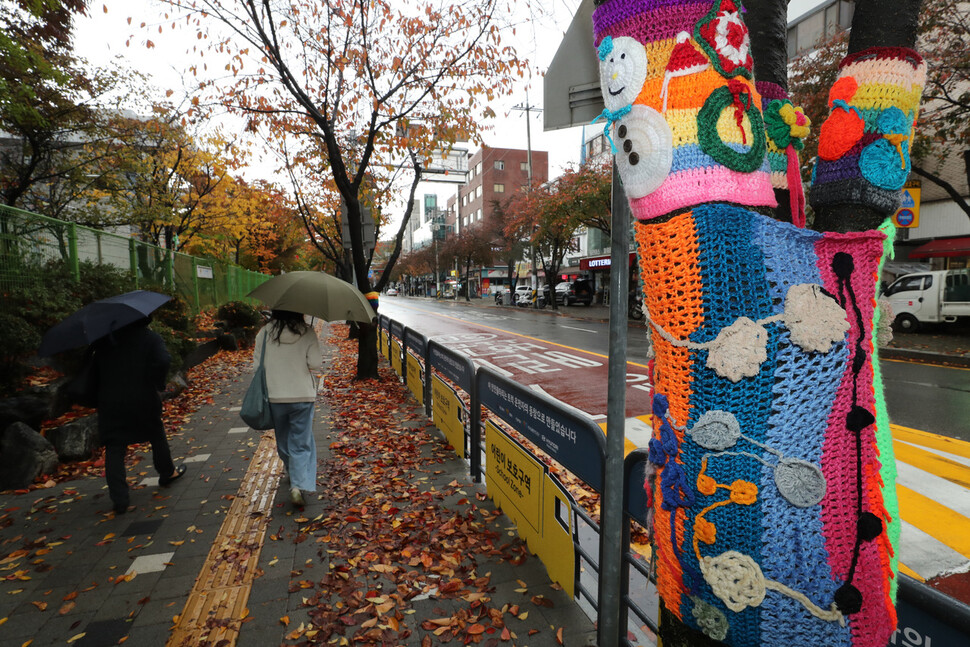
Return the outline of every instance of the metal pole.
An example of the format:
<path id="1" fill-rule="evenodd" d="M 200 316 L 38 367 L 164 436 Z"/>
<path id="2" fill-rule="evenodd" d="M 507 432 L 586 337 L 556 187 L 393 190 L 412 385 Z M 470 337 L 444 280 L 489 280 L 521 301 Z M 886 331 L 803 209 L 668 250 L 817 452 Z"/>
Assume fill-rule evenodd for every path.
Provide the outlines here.
<path id="1" fill-rule="evenodd" d="M 68 228 L 69 266 L 72 278 L 75 283 L 80 281 L 77 227 L 75 223 L 69 223 Z"/>
<path id="2" fill-rule="evenodd" d="M 531 135 L 530 112 L 531 108 L 528 98 L 528 94 L 526 94 L 525 114 L 526 118 L 527 134 L 527 170 L 529 190 L 531 192 L 533 177 L 533 163 L 531 143 Z M 533 277 L 532 286 L 535 294 L 533 302 L 533 308 L 538 310 L 538 296 L 539 284 L 537 267 L 536 262 L 536 255 L 535 242 L 533 241 L 531 248 L 531 260 Z"/>
<path id="3" fill-rule="evenodd" d="M 627 322 L 626 300 L 621 297 L 628 293 L 629 213 L 614 160 L 611 205 L 611 263 L 610 280 L 611 292 L 614 296 L 610 302 L 607 430 L 603 492 L 601 509 L 600 565 L 598 599 L 598 643 L 600 647 L 613 647 L 619 644 L 620 636 L 625 634 L 626 628 L 620 626 L 620 619 L 623 528 L 624 517 L 623 504 Z"/>

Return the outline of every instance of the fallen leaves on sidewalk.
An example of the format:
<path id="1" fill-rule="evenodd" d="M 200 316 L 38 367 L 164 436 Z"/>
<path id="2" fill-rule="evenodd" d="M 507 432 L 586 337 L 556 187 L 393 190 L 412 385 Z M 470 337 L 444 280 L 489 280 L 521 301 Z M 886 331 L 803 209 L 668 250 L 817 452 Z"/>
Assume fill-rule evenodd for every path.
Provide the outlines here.
<path id="1" fill-rule="evenodd" d="M 438 466 L 455 456 L 439 438 L 425 430 L 431 426 L 421 412 L 416 414 L 408 392 L 389 371 L 381 382 L 355 380 L 356 344 L 340 337 L 345 328 L 335 326 L 328 342 L 338 347 L 321 391 L 331 411 L 331 458 L 320 476 L 324 513 L 299 528 L 319 542 L 321 559 L 329 563 L 329 571 L 305 600 L 310 622 L 302 631 L 291 632 L 286 639 L 304 645 L 351 641 L 366 644 L 412 644 L 423 631 L 419 644 L 448 643 L 497 645 L 515 638 L 505 620 L 528 615 L 516 605 L 493 606 L 491 597 L 495 590 L 488 572 L 482 572 L 485 559 L 520 564 L 529 557 L 524 542 L 501 535 L 493 525 L 500 512 L 480 505 L 476 497 L 463 496 L 471 481 L 436 484 L 432 478 L 444 470 Z M 435 604 L 436 617 L 416 622 L 414 604 Z M 552 602 L 535 595 L 533 603 L 548 607 Z M 290 588 L 304 583 L 294 580 Z"/>

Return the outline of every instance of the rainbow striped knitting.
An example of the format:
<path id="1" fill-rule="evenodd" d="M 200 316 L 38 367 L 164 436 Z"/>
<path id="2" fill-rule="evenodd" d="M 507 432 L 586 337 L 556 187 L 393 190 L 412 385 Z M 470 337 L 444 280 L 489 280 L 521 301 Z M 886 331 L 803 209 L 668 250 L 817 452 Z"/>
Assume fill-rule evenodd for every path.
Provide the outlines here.
<path id="1" fill-rule="evenodd" d="M 637 238 L 641 272 L 656 350 L 654 428 L 649 460 L 657 467 L 653 488 L 658 590 L 665 608 L 685 626 L 732 646 L 823 646 L 884 647 L 896 625 L 894 599 L 899 523 L 894 489 L 895 467 L 881 385 L 875 370 L 874 297 L 886 236 L 882 231 L 845 234 L 811 232 L 729 204 L 706 204 L 662 222 L 637 223 Z M 660 624 L 664 644 L 680 644 L 673 636 L 680 629 Z"/>
<path id="2" fill-rule="evenodd" d="M 776 206 L 770 175 L 760 97 L 753 82 L 750 43 L 739 0 L 606 0 L 593 11 L 594 40 L 600 59 L 600 78 L 606 108 L 602 115 L 614 146 L 618 168 L 634 217 L 644 221 L 708 201 L 725 201 L 752 206 Z"/>
<path id="3" fill-rule="evenodd" d="M 821 127 L 818 152 L 819 159 L 814 169 L 810 201 L 814 208 L 835 204 L 859 204 L 890 214 L 899 208 L 902 188 L 910 172 L 910 149 L 922 91 L 926 77 L 926 64 L 916 52 L 905 48 L 875 47 L 846 56 L 840 65 L 839 78 L 829 91 L 830 114 Z"/>

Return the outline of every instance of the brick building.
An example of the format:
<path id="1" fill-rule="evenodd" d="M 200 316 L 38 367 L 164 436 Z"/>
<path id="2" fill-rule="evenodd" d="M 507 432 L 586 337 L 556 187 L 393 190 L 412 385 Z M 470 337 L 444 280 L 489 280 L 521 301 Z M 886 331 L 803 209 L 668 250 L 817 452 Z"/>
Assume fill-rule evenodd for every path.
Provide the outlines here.
<path id="1" fill-rule="evenodd" d="M 485 146 L 471 155 L 468 165 L 468 183 L 459 187 L 458 196 L 447 199 L 447 221 L 452 231 L 459 232 L 474 226 L 489 226 L 494 202 L 503 202 L 529 185 L 529 152 L 523 149 L 495 148 Z M 482 295 L 495 286 L 507 284 L 506 268 L 476 268 L 470 279 L 472 294 Z M 548 178 L 548 151 L 532 151 L 532 178 L 534 182 L 546 182 Z"/>

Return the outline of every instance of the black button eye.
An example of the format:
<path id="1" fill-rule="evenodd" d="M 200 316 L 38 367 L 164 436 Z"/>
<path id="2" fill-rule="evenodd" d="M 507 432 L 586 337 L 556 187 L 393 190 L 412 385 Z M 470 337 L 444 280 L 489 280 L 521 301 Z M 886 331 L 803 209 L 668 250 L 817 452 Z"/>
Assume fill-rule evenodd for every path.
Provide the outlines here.
<path id="1" fill-rule="evenodd" d="M 623 54 L 621 54 L 621 59 L 625 59 L 625 53 Z"/>

